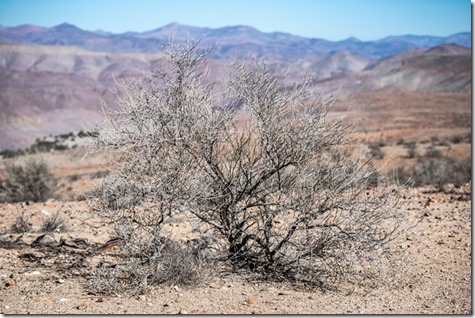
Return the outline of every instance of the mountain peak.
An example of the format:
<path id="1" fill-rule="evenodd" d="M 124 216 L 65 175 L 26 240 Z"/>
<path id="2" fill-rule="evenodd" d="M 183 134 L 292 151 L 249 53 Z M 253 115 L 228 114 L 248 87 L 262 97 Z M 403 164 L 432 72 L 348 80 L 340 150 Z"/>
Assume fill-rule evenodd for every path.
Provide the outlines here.
<path id="1" fill-rule="evenodd" d="M 63 23 L 54 27 L 53 28 L 53 29 L 58 30 L 77 30 L 81 31 L 81 29 L 77 27 L 76 26 L 65 22 L 66 23 Z"/>
<path id="2" fill-rule="evenodd" d="M 183 26 L 177 22 L 172 22 L 162 27 L 163 28 L 177 28 Z"/>
<path id="3" fill-rule="evenodd" d="M 357 38 L 353 36 L 350 37 L 348 37 L 348 38 L 341 41 L 339 42 L 354 43 L 360 42 L 362 41 Z"/>
<path id="4" fill-rule="evenodd" d="M 444 55 L 470 55 L 471 53 L 471 49 L 454 43 L 445 43 L 447 44 L 443 44 L 435 46 L 425 51 L 425 54 Z"/>

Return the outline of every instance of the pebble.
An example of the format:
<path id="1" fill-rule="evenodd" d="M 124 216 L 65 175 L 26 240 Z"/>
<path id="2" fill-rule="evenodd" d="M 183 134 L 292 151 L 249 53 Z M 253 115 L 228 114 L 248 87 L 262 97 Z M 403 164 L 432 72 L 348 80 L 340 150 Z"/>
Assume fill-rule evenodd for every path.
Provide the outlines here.
<path id="1" fill-rule="evenodd" d="M 87 307 L 87 305 L 83 303 L 83 304 L 78 305 L 76 308 L 76 309 L 81 310 L 88 308 Z"/>
<path id="2" fill-rule="evenodd" d="M 293 295 L 293 292 L 289 291 L 282 291 L 278 293 L 278 295 L 287 296 Z"/>
<path id="3" fill-rule="evenodd" d="M 62 302 L 70 300 L 66 298 L 61 298 L 59 301 Z"/>
<path id="4" fill-rule="evenodd" d="M 212 284 L 209 285 L 210 288 L 216 289 L 220 288 L 220 285 L 212 283 Z"/>
<path id="5" fill-rule="evenodd" d="M 246 304 L 249 305 L 255 305 L 257 303 L 256 300 L 255 300 L 251 298 L 246 298 L 245 301 Z"/>
<path id="6" fill-rule="evenodd" d="M 64 284 L 66 281 L 62 279 L 59 279 L 55 282 L 59 284 Z"/>
<path id="7" fill-rule="evenodd" d="M 15 280 L 14 280 L 10 278 L 9 277 L 6 281 L 5 286 L 7 287 L 11 287 L 15 285 Z"/>
<path id="8" fill-rule="evenodd" d="M 39 271 L 34 271 L 30 273 L 30 275 L 34 275 L 37 276 L 41 274 Z"/>

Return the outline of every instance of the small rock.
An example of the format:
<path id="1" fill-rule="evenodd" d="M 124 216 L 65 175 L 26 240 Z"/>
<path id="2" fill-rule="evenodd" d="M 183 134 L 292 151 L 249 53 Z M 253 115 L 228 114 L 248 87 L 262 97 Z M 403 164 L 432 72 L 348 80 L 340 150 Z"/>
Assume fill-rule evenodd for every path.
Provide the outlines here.
<path id="1" fill-rule="evenodd" d="M 79 305 L 75 308 L 78 310 L 83 310 L 87 308 L 87 305 L 83 303 Z"/>
<path id="2" fill-rule="evenodd" d="M 15 285 L 15 280 L 14 280 L 10 278 L 9 277 L 6 281 L 5 286 L 7 287 L 11 287 Z"/>
<path id="3" fill-rule="evenodd" d="M 212 283 L 212 284 L 209 285 L 210 288 L 216 289 L 220 288 L 220 285 Z"/>
<path id="4" fill-rule="evenodd" d="M 104 302 L 103 298 L 101 297 L 97 299 L 96 302 Z"/>
<path id="5" fill-rule="evenodd" d="M 36 246 L 49 246 L 53 245 L 57 243 L 53 235 L 49 233 L 46 233 L 36 238 L 31 244 L 31 246 L 35 247 Z"/>
<path id="6" fill-rule="evenodd" d="M 14 279 L 15 276 L 12 272 L 9 276 L 10 279 Z"/>
<path id="7" fill-rule="evenodd" d="M 162 306 L 165 307 L 169 307 L 171 306 L 167 303 L 166 303 Z"/>
<path id="8" fill-rule="evenodd" d="M 291 291 L 282 291 L 278 293 L 278 295 L 287 296 L 293 295 L 293 292 Z"/>
<path id="9" fill-rule="evenodd" d="M 177 286 L 173 286 L 173 289 L 177 291 L 180 291 L 180 288 Z"/>
<path id="10" fill-rule="evenodd" d="M 187 312 L 182 310 L 183 309 L 180 309 L 177 314 L 181 314 L 185 315 L 189 314 Z"/>
<path id="11" fill-rule="evenodd" d="M 249 305 L 255 305 L 257 303 L 256 300 L 255 300 L 251 298 L 246 298 L 245 301 L 246 304 Z"/>
<path id="12" fill-rule="evenodd" d="M 34 271 L 30 273 L 30 275 L 34 275 L 37 276 L 42 274 L 38 271 Z"/>
<path id="13" fill-rule="evenodd" d="M 9 309 L 11 307 L 7 305 L 3 306 L 6 308 L 4 309 Z"/>
<path id="14" fill-rule="evenodd" d="M 66 281 L 62 279 L 59 279 L 55 282 L 59 284 L 64 284 Z"/>
<path id="15" fill-rule="evenodd" d="M 70 299 L 64 298 L 62 298 L 58 301 L 63 302 L 67 301 Z"/>

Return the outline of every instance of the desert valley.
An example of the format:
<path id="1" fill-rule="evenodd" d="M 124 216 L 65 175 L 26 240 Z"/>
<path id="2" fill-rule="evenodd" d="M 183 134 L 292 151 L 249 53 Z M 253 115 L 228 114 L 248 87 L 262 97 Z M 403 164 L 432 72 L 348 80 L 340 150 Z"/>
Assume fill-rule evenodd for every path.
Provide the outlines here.
<path id="1" fill-rule="evenodd" d="M 244 26 L 211 29 L 185 26 L 174 23 L 148 32 L 117 34 L 85 31 L 68 24 L 47 28 L 30 25 L 0 29 L 0 198 L 4 199 L 0 204 L 0 314 L 159 314 L 163 313 L 202 314 L 472 314 L 471 180 L 472 158 L 472 66 L 471 33 L 460 33 L 449 37 L 401 36 L 366 42 L 353 38 L 338 42 L 305 38 L 285 33 L 266 33 Z M 312 75 L 312 85 L 323 93 L 337 91 L 336 100 L 328 115 L 330 119 L 344 118 L 343 123 L 354 128 L 355 138 L 350 145 L 353 149 L 364 148 L 379 172 L 406 186 L 402 191 L 406 220 L 413 225 L 394 245 L 394 253 L 403 255 L 391 279 L 377 287 L 345 285 L 339 290 L 310 289 L 289 283 L 257 280 L 235 273 L 210 276 L 195 286 L 161 284 L 152 286 L 141 295 L 94 293 L 94 270 L 101 266 L 115 266 L 118 261 L 118 247 L 108 241 L 114 238 L 111 225 L 98 215 L 95 201 L 86 195 L 92 193 L 110 173 L 107 152 L 90 147 L 90 135 L 103 120 L 102 108 L 104 104 L 115 108 L 117 83 L 131 75 L 152 70 L 163 62 L 159 49 L 171 36 L 179 43 L 191 35 L 204 48 L 216 46 L 206 63 L 212 81 L 226 76 L 228 60 L 235 57 L 244 58 L 249 54 L 288 70 L 286 82 L 298 82 L 304 74 Z M 9 175 L 7 169 L 13 165 L 25 163 L 30 158 L 43 158 L 60 184 L 53 196 L 43 202 L 24 200 L 15 203 L 1 195 Z M 204 231 L 196 220 L 190 222 L 184 214 L 169 221 L 164 225 L 165 233 L 174 240 L 186 242 L 202 235 Z"/>

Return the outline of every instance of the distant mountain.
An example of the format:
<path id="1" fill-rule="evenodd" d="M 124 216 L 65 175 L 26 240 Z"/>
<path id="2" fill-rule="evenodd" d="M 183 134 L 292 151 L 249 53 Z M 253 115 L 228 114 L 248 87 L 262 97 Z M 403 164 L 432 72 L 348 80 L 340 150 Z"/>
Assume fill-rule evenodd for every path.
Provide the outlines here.
<path id="1" fill-rule="evenodd" d="M 115 97 L 109 88 L 116 86 L 115 82 L 128 75 L 151 69 L 160 62 L 160 55 L 156 53 L 122 53 L 96 52 L 68 46 L 52 46 L 24 44 L 0 44 L 0 150 L 10 148 L 19 148 L 29 146 L 36 138 L 51 134 L 55 135 L 90 128 L 86 125 L 101 121 L 101 99 L 109 105 L 114 105 Z M 306 60 L 292 61 L 285 65 L 293 71 L 289 75 L 292 80 L 298 80 L 303 73 L 312 74 L 315 79 L 315 86 L 326 91 L 340 88 L 339 96 L 346 96 L 360 92 L 453 92 L 470 93 L 472 77 L 471 58 L 471 49 L 454 44 L 444 44 L 427 49 L 412 49 L 374 62 L 347 51 L 338 51 L 326 56 L 315 56 Z M 208 63 L 211 70 L 211 75 L 216 78 L 224 75 L 224 61 L 211 59 Z M 65 26 L 62 31 L 79 32 L 75 29 Z M 34 28 L 32 32 L 43 32 Z"/>
<path id="2" fill-rule="evenodd" d="M 46 28 L 28 25 L 0 29 L 0 42 L 7 43 L 23 43 L 49 45 L 56 45 L 77 46 L 88 50 L 112 52 L 143 52 L 147 53 L 156 52 L 159 45 L 165 43 L 171 35 L 178 41 L 183 41 L 187 39 L 200 39 L 203 46 L 213 46 L 217 44 L 216 58 L 221 57 L 227 58 L 246 55 L 251 52 L 259 57 L 269 57 L 278 62 L 287 62 L 319 56 L 328 56 L 339 51 L 346 51 L 364 58 L 373 60 L 394 55 L 402 51 L 414 48 L 427 48 L 446 43 L 454 43 L 471 48 L 471 33 L 460 33 L 445 37 L 407 35 L 403 36 L 390 36 L 377 41 L 361 41 L 353 37 L 340 41 L 329 41 L 321 39 L 303 37 L 281 32 L 265 33 L 248 26 L 231 26 L 213 29 L 182 25 L 177 23 L 172 23 L 151 31 L 141 32 L 128 32 L 121 34 L 85 31 L 69 24 L 65 23 L 51 28 Z"/>
<path id="3" fill-rule="evenodd" d="M 35 138 L 81 130 L 101 119 L 101 99 L 110 105 L 114 105 L 115 97 L 109 88 L 117 86 L 114 79 L 119 80 L 125 76 L 151 69 L 160 62 L 158 46 L 167 42 L 170 35 L 177 41 L 200 39 L 203 46 L 216 48 L 208 63 L 213 77 L 224 76 L 224 60 L 230 57 L 246 57 L 249 53 L 290 70 L 287 77 L 291 81 L 298 81 L 305 72 L 314 77 L 314 85 L 325 91 L 338 89 L 341 97 L 360 92 L 459 92 L 466 94 L 471 92 L 472 72 L 470 33 L 461 33 L 446 37 L 418 36 L 395 36 L 376 41 L 361 41 L 353 37 L 335 42 L 316 38 L 310 39 L 281 32 L 265 33 L 247 26 L 232 26 L 216 29 L 192 27 L 174 23 L 146 32 L 128 32 L 121 34 L 113 34 L 102 31 L 86 31 L 66 23 L 50 28 L 28 25 L 0 28 L 0 149 L 25 147 L 31 145 Z"/>
<path id="4" fill-rule="evenodd" d="M 359 92 L 449 92 L 470 93 L 472 82 L 472 66 L 471 49 L 455 44 L 444 44 L 427 49 L 413 49 L 405 51 L 390 57 L 383 58 L 374 63 L 368 64 L 366 68 L 360 72 L 347 73 L 343 76 L 316 81 L 314 85 L 331 90 L 341 87 L 340 94 L 347 95 Z"/>

